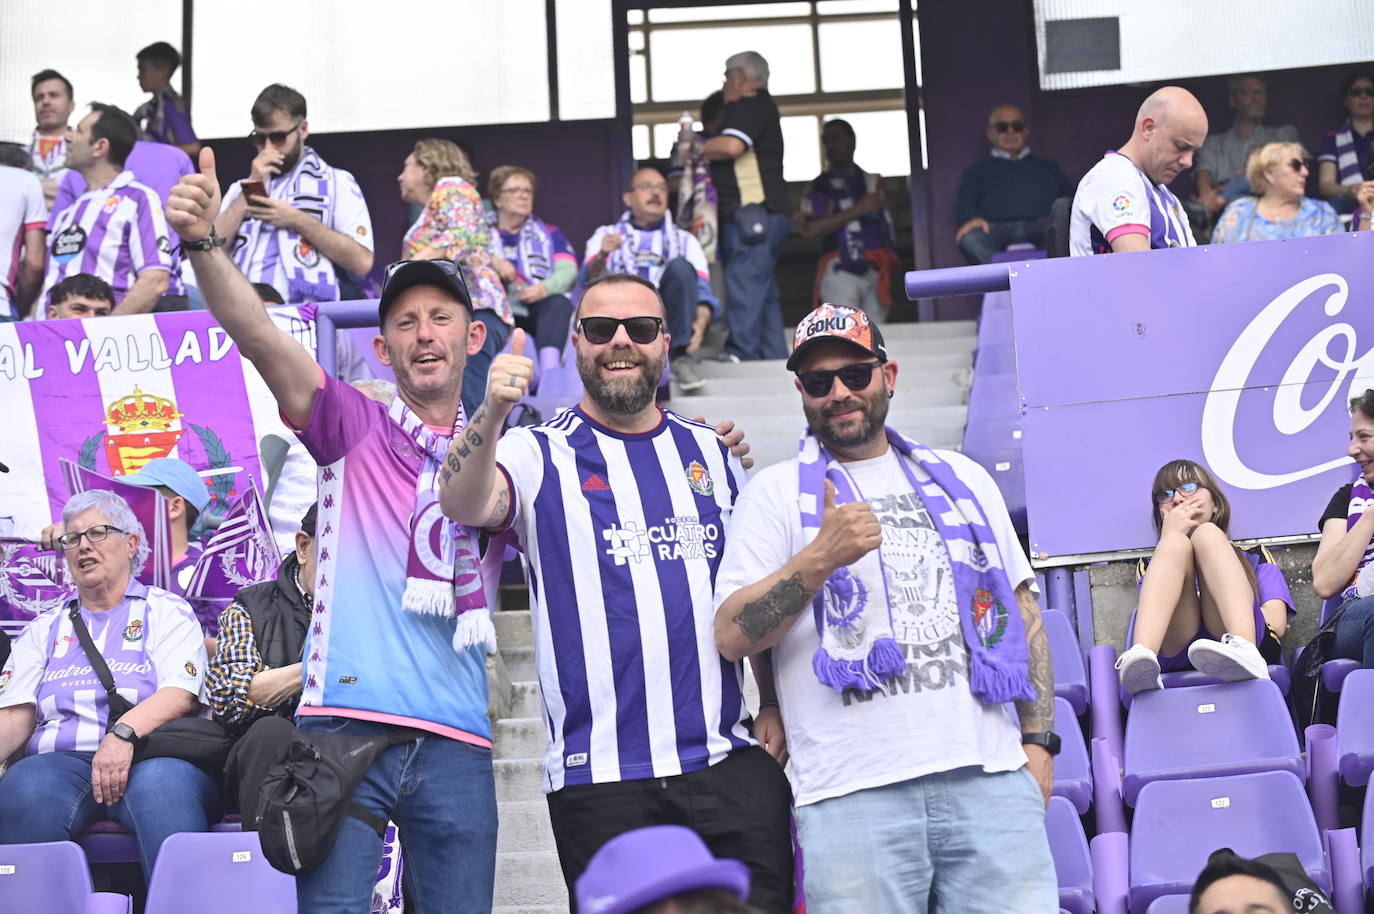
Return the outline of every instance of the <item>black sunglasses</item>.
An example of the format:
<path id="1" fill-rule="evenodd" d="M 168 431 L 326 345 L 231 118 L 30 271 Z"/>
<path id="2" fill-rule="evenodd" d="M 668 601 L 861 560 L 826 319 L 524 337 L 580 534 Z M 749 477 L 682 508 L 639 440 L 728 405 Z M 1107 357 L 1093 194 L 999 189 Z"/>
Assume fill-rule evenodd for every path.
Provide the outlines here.
<path id="1" fill-rule="evenodd" d="M 992 123 L 991 126 L 997 133 L 1016 132 L 1022 132 L 1025 128 L 1025 123 L 1019 119 L 1014 121 L 997 121 Z"/>
<path id="2" fill-rule="evenodd" d="M 609 343 L 616 335 L 619 327 L 623 325 L 631 341 L 638 344 L 648 344 L 658 337 L 664 321 L 659 317 L 643 316 L 621 319 L 601 316 L 581 318 L 578 322 L 579 330 L 583 338 L 590 343 L 598 345 Z"/>
<path id="3" fill-rule="evenodd" d="M 256 129 L 248 135 L 248 139 L 255 145 L 262 148 L 269 139 L 275 145 L 279 145 L 300 128 L 304 121 L 297 122 L 293 127 L 285 131 L 260 132 Z"/>
<path id="4" fill-rule="evenodd" d="M 1353 98 L 1362 97 L 1374 97 L 1374 87 L 1354 86 L 1347 91 L 1347 97 Z"/>
<path id="5" fill-rule="evenodd" d="M 848 365 L 842 368 L 831 370 L 818 370 L 797 372 L 797 376 L 805 392 L 811 397 L 824 397 L 832 391 L 834 379 L 838 377 L 849 391 L 860 391 L 866 389 L 871 383 L 874 369 L 880 367 L 881 361 Z"/>
<path id="6" fill-rule="evenodd" d="M 1288 165 L 1293 172 L 1298 173 L 1306 168 L 1310 168 L 1308 160 L 1297 158 L 1289 159 Z"/>

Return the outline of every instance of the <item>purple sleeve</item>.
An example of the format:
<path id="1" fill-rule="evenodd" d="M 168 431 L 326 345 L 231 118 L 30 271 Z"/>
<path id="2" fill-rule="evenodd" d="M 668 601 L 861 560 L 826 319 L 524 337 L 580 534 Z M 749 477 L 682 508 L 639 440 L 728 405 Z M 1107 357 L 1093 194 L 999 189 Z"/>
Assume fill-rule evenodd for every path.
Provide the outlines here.
<path id="1" fill-rule="evenodd" d="M 556 226 L 547 226 L 550 236 L 555 257 L 560 254 L 565 254 L 572 257 L 576 262 L 576 256 L 574 251 L 561 229 Z"/>
<path id="2" fill-rule="evenodd" d="M 1275 564 L 1267 562 L 1260 562 L 1255 568 L 1258 588 L 1258 599 L 1261 606 L 1271 600 L 1280 600 L 1288 607 L 1287 611 L 1290 619 L 1296 614 L 1290 589 L 1280 568 Z"/>
<path id="3" fill-rule="evenodd" d="M 68 169 L 59 185 L 50 213 L 54 215 L 71 205 L 86 189 L 84 180 L 76 169 Z"/>
<path id="4" fill-rule="evenodd" d="M 175 145 L 180 145 L 198 142 L 198 138 L 192 127 L 189 115 L 183 108 L 184 102 L 178 98 L 172 97 L 166 99 L 164 107 L 164 134 L 168 143 Z"/>
<path id="5" fill-rule="evenodd" d="M 1317 157 L 1319 162 L 1328 161 L 1335 163 L 1337 158 L 1335 148 L 1335 133 L 1328 133 L 1322 138 Z"/>
<path id="6" fill-rule="evenodd" d="M 325 374 L 321 368 L 321 382 L 315 396 L 310 419 L 305 428 L 297 430 L 297 435 L 318 464 L 324 466 L 335 462 L 349 453 L 375 426 L 385 408 L 346 383 Z"/>

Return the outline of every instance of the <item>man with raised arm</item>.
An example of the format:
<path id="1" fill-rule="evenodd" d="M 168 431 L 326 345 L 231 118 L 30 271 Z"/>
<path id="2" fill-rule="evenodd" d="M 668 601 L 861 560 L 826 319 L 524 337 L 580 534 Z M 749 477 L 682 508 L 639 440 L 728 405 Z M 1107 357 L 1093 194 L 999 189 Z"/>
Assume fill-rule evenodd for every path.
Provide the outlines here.
<path id="1" fill-rule="evenodd" d="M 716 585 L 715 641 L 727 660 L 771 652 L 777 692 L 789 742 L 808 909 L 812 914 L 995 914 L 1053 914 L 1058 911 L 1056 882 L 1044 826 L 1044 807 L 1053 783 L 1053 675 L 1048 644 L 1033 591 L 1034 578 L 996 486 L 985 470 L 957 452 L 929 450 L 884 424 L 898 373 L 877 328 L 860 309 L 823 304 L 799 323 L 790 360 L 808 424 L 798 458 L 769 467 L 754 477 L 736 504 Z M 1014 700 L 1020 725 L 1006 708 Z"/>
<path id="2" fill-rule="evenodd" d="M 534 365 L 524 356 L 499 354 L 491 366 L 487 394 L 466 433 L 449 450 L 442 472 L 441 499 L 447 515 L 471 526 L 514 530 L 527 562 L 538 674 L 549 735 L 543 787 L 569 895 L 598 847 L 622 832 L 649 825 L 682 823 L 699 833 L 714 854 L 740 859 L 752 870 L 751 902 L 771 914 L 790 911 L 793 893 L 788 784 L 780 766 L 755 742 L 755 735 L 781 754 L 775 707 L 762 711 L 753 733 L 743 698 L 742 667 L 722 659 L 712 639 L 712 586 L 734 500 L 744 482 L 744 466 L 711 427 L 658 408 L 653 397 L 672 343 L 660 294 L 646 278 L 613 272 L 590 284 L 580 302 L 574 345 L 586 393 L 581 403 L 540 426 L 515 428 L 497 441 L 504 419 L 527 387 Z M 771 678 L 762 673 L 761 696 L 771 705 Z M 523 352 L 521 329 L 512 352 Z"/>
<path id="3" fill-rule="evenodd" d="M 1188 90 L 1168 85 L 1151 94 L 1138 109 L 1132 138 L 1118 150 L 1111 151 L 1081 179 L 1074 198 L 1070 218 L 1070 256 L 1196 246 L 1183 205 L 1167 187 L 1180 173 L 1190 167 L 1207 136 L 1208 120 L 1200 103 Z"/>
<path id="4" fill-rule="evenodd" d="M 496 815 L 485 657 L 494 640 L 478 567 L 476 531 L 446 521 L 438 507 L 439 462 L 464 420 L 459 403 L 465 359 L 483 344 L 484 328 L 472 321 L 471 300 L 457 267 L 450 261 L 400 262 L 388 270 L 379 305 L 378 359 L 395 371 L 398 395 L 388 407 L 323 372 L 314 357 L 273 323 L 255 290 L 226 254 L 212 224 L 221 202 L 212 149 L 203 149 L 199 175 L 187 176 L 172 192 L 167 215 L 198 275 L 208 308 L 267 382 L 287 420 L 320 466 L 316 581 L 297 714 L 299 727 L 365 735 L 410 730 L 411 740 L 389 747 L 373 764 L 352 799 L 378 822 L 395 821 L 405 837 L 409 888 L 420 910 L 487 911 L 491 907 L 495 865 Z M 295 879 L 302 914 L 367 910 L 382 851 L 382 835 L 361 818 L 345 818 L 325 864 Z"/>

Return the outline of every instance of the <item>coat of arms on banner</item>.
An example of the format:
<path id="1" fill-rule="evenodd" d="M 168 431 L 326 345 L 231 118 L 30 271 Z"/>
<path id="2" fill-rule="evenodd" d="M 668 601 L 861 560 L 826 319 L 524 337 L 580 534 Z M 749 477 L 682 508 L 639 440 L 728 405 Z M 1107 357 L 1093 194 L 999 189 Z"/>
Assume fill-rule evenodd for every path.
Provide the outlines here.
<path id="1" fill-rule="evenodd" d="M 61 553 L 41 551 L 38 544 L 14 541 L 0 541 L 0 621 L 24 621 L 39 614 L 59 607 L 65 594 L 68 590 L 66 561 Z"/>

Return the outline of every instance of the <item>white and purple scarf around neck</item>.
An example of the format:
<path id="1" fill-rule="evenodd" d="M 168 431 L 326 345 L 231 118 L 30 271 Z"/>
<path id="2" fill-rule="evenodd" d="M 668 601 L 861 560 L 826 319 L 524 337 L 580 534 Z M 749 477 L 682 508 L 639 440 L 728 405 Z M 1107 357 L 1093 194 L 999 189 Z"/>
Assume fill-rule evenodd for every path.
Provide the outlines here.
<path id="1" fill-rule="evenodd" d="M 460 405 L 452 434 L 444 437 L 431 430 L 399 397 L 394 398 L 387 415 L 412 439 L 423 460 L 417 481 L 415 505 L 409 535 L 405 588 L 401 607 L 408 612 L 457 619 L 457 625 L 453 639 L 454 649 L 460 652 L 479 644 L 489 653 L 496 651 L 496 637 L 481 577 L 478 531 L 444 518 L 438 499 L 440 469 L 451 440 L 467 422 Z"/>
<path id="2" fill-rule="evenodd" d="M 1352 485 L 1347 516 L 1347 531 L 1353 528 L 1374 500 L 1374 492 L 1363 478 L 1357 478 Z M 1370 581 L 1365 572 L 1374 566 L 1374 539 L 1367 546 L 1357 566 L 1352 585 L 1343 592 L 1342 596 L 1347 598 L 1353 594 L 1364 596 L 1374 592 L 1374 582 Z"/>
<path id="3" fill-rule="evenodd" d="M 1005 571 L 996 538 L 973 494 L 945 461 L 931 450 L 886 427 L 887 442 L 896 450 L 904 472 L 926 507 L 948 552 L 964 641 L 970 653 L 969 681 L 972 694 L 988 704 L 1036 698 L 1029 676 L 1027 643 L 1018 603 Z M 850 568 L 839 568 L 825 583 L 813 602 L 813 613 L 820 641 L 812 662 L 818 681 L 834 689 L 872 691 L 906 670 L 907 663 L 895 638 L 885 570 L 881 584 L 882 602 L 878 604 L 878 583 L 861 580 Z M 859 500 L 863 494 L 841 464 L 807 431 L 799 443 L 799 502 L 803 531 L 809 543 L 821 526 L 826 479 L 835 485 L 837 504 Z M 912 464 L 923 469 L 929 481 L 919 482 Z M 881 545 L 877 564 L 883 569 Z"/>
<path id="4" fill-rule="evenodd" d="M 1335 132 L 1334 142 L 1339 183 L 1343 185 L 1356 184 L 1363 180 L 1355 146 L 1353 124 L 1348 118 L 1341 127 Z"/>
<path id="5" fill-rule="evenodd" d="M 606 272 L 638 275 L 657 286 L 668 263 L 674 259 L 685 256 L 687 233 L 666 217 L 654 228 L 643 228 L 635 225 L 631 214 L 627 209 L 615 225 L 615 231 L 624 239 L 622 244 L 607 257 Z"/>
<path id="6" fill-rule="evenodd" d="M 513 262 L 521 279 L 527 282 L 541 281 L 551 275 L 554 255 L 552 238 L 544 222 L 536 216 L 530 215 L 519 230 L 513 234 L 517 235 L 516 254 Z M 488 217 L 491 228 L 491 254 L 509 260 L 496 213 L 492 211 Z"/>

